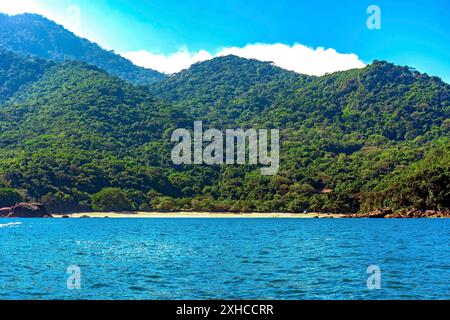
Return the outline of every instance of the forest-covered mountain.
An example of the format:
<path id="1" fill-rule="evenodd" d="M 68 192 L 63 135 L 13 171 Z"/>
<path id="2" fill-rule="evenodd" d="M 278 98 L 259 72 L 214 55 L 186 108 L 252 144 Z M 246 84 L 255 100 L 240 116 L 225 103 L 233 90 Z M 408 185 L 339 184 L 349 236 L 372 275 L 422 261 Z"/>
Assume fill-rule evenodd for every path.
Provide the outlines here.
<path id="1" fill-rule="evenodd" d="M 247 209 L 298 211 L 306 210 L 331 211 L 352 211 L 388 205 L 394 207 L 449 207 L 450 176 L 448 159 L 450 124 L 450 86 L 438 78 L 425 75 L 406 67 L 400 67 L 386 62 L 376 61 L 363 69 L 340 72 L 320 77 L 308 77 L 283 70 L 266 63 L 229 56 L 198 64 L 189 69 L 153 85 L 151 91 L 185 110 L 212 126 L 280 128 L 282 137 L 281 170 L 278 176 L 270 178 L 260 176 L 253 170 L 224 168 L 221 173 L 221 182 L 210 190 L 214 197 L 242 200 L 242 206 Z M 184 175 L 187 189 L 192 182 L 188 175 Z M 427 175 L 435 178 L 422 181 Z"/>
<path id="2" fill-rule="evenodd" d="M 385 62 L 376 61 L 365 68 L 316 77 L 304 76 L 278 68 L 269 63 L 227 56 L 196 64 L 189 69 L 146 87 L 137 87 L 98 68 L 81 62 L 58 63 L 8 52 L 0 52 L 0 189 L 0 206 L 19 198 L 44 202 L 52 211 L 133 209 L 148 210 L 286 211 L 299 212 L 306 210 L 341 212 L 364 210 L 385 206 L 393 207 L 440 208 L 450 206 L 450 86 L 439 79 Z M 279 128 L 281 135 L 280 170 L 276 176 L 262 176 L 257 166 L 173 166 L 170 160 L 171 148 L 170 135 L 175 128 L 192 128 L 194 120 L 203 120 L 205 127 L 225 128 Z"/>
<path id="3" fill-rule="evenodd" d="M 0 48 L 6 49 L 13 52 L 40 57 L 58 62 L 69 60 L 79 61 L 94 65 L 105 70 L 111 74 L 115 75 L 136 85 L 145 85 L 162 79 L 166 76 L 156 71 L 136 66 L 130 61 L 111 51 L 105 50 L 98 45 L 75 35 L 60 25 L 39 15 L 33 14 L 24 14 L 11 16 L 0 13 Z"/>

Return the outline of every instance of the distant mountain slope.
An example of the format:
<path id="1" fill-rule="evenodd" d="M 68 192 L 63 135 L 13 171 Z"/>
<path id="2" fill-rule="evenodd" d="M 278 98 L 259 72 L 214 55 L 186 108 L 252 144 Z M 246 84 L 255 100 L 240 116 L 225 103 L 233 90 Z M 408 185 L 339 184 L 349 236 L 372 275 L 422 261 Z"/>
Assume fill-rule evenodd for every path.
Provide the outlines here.
<path id="1" fill-rule="evenodd" d="M 73 60 L 85 62 L 94 65 L 107 71 L 112 74 L 137 85 L 145 85 L 162 79 L 166 76 L 156 71 L 136 66 L 128 60 L 110 51 L 106 51 L 96 44 L 82 38 L 78 37 L 61 26 L 41 16 L 33 14 L 26 14 L 11 16 L 0 14 L 0 47 L 15 52 L 28 55 L 28 54 L 60 62 L 66 60 Z"/>
<path id="2" fill-rule="evenodd" d="M 8 120 L 2 123 L 2 132 L 6 131 L 17 134 L 12 146 L 24 148 L 31 146 L 28 139 L 40 142 L 43 135 L 46 142 L 52 136 L 57 143 L 60 136 L 65 138 L 60 141 L 78 148 L 87 148 L 91 150 L 120 150 L 129 149 L 136 145 L 140 145 L 161 137 L 164 124 L 177 123 L 170 117 L 172 109 L 164 111 L 168 107 L 147 92 L 129 83 L 110 75 L 97 67 L 80 62 L 69 61 L 58 64 L 48 64 L 36 72 L 40 75 L 34 81 L 30 81 L 22 86 L 20 91 L 15 93 L 0 109 L 0 120 Z M 30 58 L 20 58 L 16 56 L 16 65 L 28 67 Z M 84 143 L 84 137 L 96 140 Z M 3 147 L 7 147 L 3 141 Z M 39 142 L 40 147 L 44 146 Z"/>
<path id="3" fill-rule="evenodd" d="M 20 58 L 16 55 L 10 52 L 0 50 L 0 104 L 3 103 L 17 93 L 28 84 L 38 80 L 43 75 L 46 70 L 54 65 L 52 62 L 33 57 L 26 57 Z"/>
<path id="4" fill-rule="evenodd" d="M 155 83 L 152 87 L 153 91 L 168 100 L 173 102 L 201 97 L 207 98 L 208 102 L 211 102 L 208 98 L 218 95 L 222 99 L 232 98 L 244 93 L 256 85 L 273 82 L 278 79 L 289 80 L 297 80 L 303 76 L 275 66 L 271 63 L 252 59 L 245 59 L 233 55 L 229 55 L 197 63 L 187 69 L 172 75 L 160 83 Z"/>
<path id="5" fill-rule="evenodd" d="M 233 123 L 248 124 L 257 123 L 274 126 L 281 129 L 294 129 L 304 126 L 311 127 L 325 123 L 337 125 L 348 132 L 357 131 L 363 133 L 378 134 L 389 139 L 398 140 L 411 139 L 431 130 L 433 126 L 440 127 L 444 120 L 450 118 L 450 86 L 436 77 L 431 77 L 405 67 L 396 66 L 387 62 L 377 61 L 365 68 L 339 72 L 319 77 L 310 77 L 283 70 L 268 63 L 231 56 L 226 56 L 196 64 L 188 69 L 150 86 L 150 91 L 159 97 L 183 107 L 201 119 L 215 123 L 219 119 L 224 123 Z"/>
<path id="6" fill-rule="evenodd" d="M 89 193 L 96 192 L 109 185 L 122 187 L 134 185 L 133 189 L 138 190 L 152 189 L 168 194 L 174 194 L 173 189 L 157 167 L 160 163 L 149 151 L 146 157 L 141 157 L 141 148 L 150 142 L 161 141 L 165 130 L 187 125 L 183 112 L 165 104 L 138 87 L 110 75 L 97 67 L 80 62 L 70 62 L 45 65 L 39 72 L 39 76 L 23 85 L 6 103 L 0 106 L 0 184 L 16 187 L 26 190 L 27 195 L 38 198 L 48 194 L 70 195 L 67 205 L 77 209 L 84 200 L 89 198 Z M 15 61 L 9 65 L 23 67 L 10 69 L 9 75 L 18 70 L 25 70 L 30 64 L 30 58 L 11 55 Z"/>
<path id="7" fill-rule="evenodd" d="M 363 69 L 345 71 L 320 77 L 307 77 L 287 72 L 266 63 L 229 56 L 199 63 L 189 69 L 151 86 L 152 92 L 183 108 L 197 120 L 203 120 L 209 127 L 213 126 L 221 129 L 262 127 L 280 129 L 282 141 L 281 152 L 281 171 L 277 177 L 269 178 L 260 177 L 251 169 L 228 167 L 222 170 L 221 180 L 210 190 L 211 194 L 242 201 L 237 207 L 242 206 L 247 209 L 253 205 L 257 208 L 269 198 L 270 205 L 262 210 L 274 210 L 299 211 L 306 210 L 351 211 L 357 209 L 363 198 L 370 203 L 370 196 L 365 197 L 388 173 L 403 170 L 404 166 L 414 163 L 442 144 L 448 143 L 450 135 L 450 86 L 437 78 L 421 74 L 407 67 L 401 67 L 385 62 L 377 61 Z M 326 195 L 315 194 L 311 190 L 332 189 L 333 193 Z M 403 198 L 422 199 L 420 195 L 400 193 Z M 391 205 L 398 203 L 395 199 Z"/>
<path id="8" fill-rule="evenodd" d="M 269 119 L 278 126 L 284 126 L 286 122 L 301 124 L 305 124 L 310 127 L 315 124 L 334 123 L 347 132 L 355 131 L 366 135 L 371 134 L 377 134 L 391 140 L 410 140 L 441 126 L 445 120 L 450 118 L 450 85 L 437 78 L 422 74 L 411 69 L 380 61 L 376 61 L 365 68 L 335 73 L 317 78 L 301 86 L 291 94 L 282 95 L 267 112 L 261 116 Z"/>
<path id="9" fill-rule="evenodd" d="M 263 62 L 252 59 L 245 59 L 230 55 L 194 64 L 188 69 L 175 74 L 160 82 L 152 84 L 149 88 L 152 93 L 167 101 L 178 104 L 197 117 L 203 117 L 208 114 L 208 119 L 216 123 L 222 121 L 234 123 L 240 118 L 248 118 L 260 112 L 261 108 L 265 108 L 270 106 L 277 93 L 285 94 L 293 89 L 295 85 L 299 86 L 303 83 L 311 81 L 313 77 L 302 75 L 279 68 L 268 62 Z M 253 100 L 245 106 L 240 105 L 240 101 L 245 97 Z"/>

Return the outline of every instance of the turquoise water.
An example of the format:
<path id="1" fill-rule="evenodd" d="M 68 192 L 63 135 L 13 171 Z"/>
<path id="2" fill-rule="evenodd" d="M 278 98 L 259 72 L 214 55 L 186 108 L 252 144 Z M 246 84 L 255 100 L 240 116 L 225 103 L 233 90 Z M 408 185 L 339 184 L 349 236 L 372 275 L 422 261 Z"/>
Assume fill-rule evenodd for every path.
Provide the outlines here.
<path id="1" fill-rule="evenodd" d="M 450 220 L 381 220 L 347 219 L 49 219 L 11 220 L 1 219 L 0 227 L 0 299 L 450 299 Z M 369 275 L 366 270 L 370 264 L 379 266 L 381 273 L 380 289 L 369 290 L 366 282 Z M 67 268 L 72 265 L 80 266 L 80 289 L 67 289 Z"/>

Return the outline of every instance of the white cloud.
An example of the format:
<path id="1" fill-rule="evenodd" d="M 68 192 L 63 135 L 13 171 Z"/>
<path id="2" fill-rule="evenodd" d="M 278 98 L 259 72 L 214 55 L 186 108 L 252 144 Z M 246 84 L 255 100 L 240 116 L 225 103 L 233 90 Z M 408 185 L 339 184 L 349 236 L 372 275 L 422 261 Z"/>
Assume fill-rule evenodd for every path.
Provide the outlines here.
<path id="1" fill-rule="evenodd" d="M 267 44 L 260 43 L 256 44 L 250 44 L 243 47 L 229 47 L 220 49 L 216 54 L 212 54 L 206 51 L 202 50 L 198 52 L 190 52 L 184 47 L 177 52 L 169 55 L 156 54 L 143 50 L 124 53 L 123 56 L 127 58 L 137 65 L 170 74 L 180 71 L 187 68 L 194 63 L 210 59 L 214 57 L 223 56 L 232 54 L 244 58 L 251 58 L 263 61 L 270 61 L 282 68 L 304 74 L 318 76 L 338 71 L 343 71 L 356 68 L 362 68 L 366 65 L 360 60 L 356 54 L 342 54 L 331 48 L 327 49 L 320 47 L 314 49 L 300 44 L 295 44 L 291 46 L 279 43 L 275 44 Z"/>
<path id="2" fill-rule="evenodd" d="M 346 54 L 338 53 L 334 48 L 327 49 L 320 47 L 315 49 L 299 44 L 294 44 L 292 47 L 284 44 L 250 44 L 242 48 L 236 47 L 224 48 L 218 55 L 220 56 L 232 54 L 245 58 L 251 58 L 263 61 L 272 61 L 276 65 L 285 69 L 305 74 L 318 76 L 333 72 L 347 70 L 355 68 L 362 68 L 366 65 L 360 60 L 356 54 Z"/>
<path id="3" fill-rule="evenodd" d="M 194 53 L 190 52 L 185 48 L 181 48 L 178 52 L 168 55 L 158 54 L 154 54 L 144 50 L 129 52 L 121 55 L 130 60 L 136 65 L 156 70 L 165 73 L 170 74 L 178 72 L 189 67 L 193 64 L 197 62 L 208 60 L 214 57 L 206 51 L 202 50 Z"/>

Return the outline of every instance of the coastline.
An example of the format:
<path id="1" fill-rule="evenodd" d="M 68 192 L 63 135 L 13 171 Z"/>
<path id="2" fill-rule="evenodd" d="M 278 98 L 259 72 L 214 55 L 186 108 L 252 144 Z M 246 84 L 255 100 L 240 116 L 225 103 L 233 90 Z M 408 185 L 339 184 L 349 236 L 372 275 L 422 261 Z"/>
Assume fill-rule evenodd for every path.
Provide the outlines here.
<path id="1" fill-rule="evenodd" d="M 138 211 L 132 212 L 85 212 L 69 213 L 59 214 L 57 213 L 50 215 L 55 218 L 133 218 L 147 218 L 149 219 L 156 218 L 240 218 L 265 219 L 270 218 L 291 219 L 336 218 L 404 218 L 408 219 L 415 218 L 450 218 L 450 212 L 447 210 L 440 211 L 430 210 L 404 210 L 394 211 L 385 208 L 366 213 L 347 214 L 343 213 L 336 214 L 332 213 L 319 213 L 315 212 L 305 213 L 267 212 L 266 213 L 256 212 L 247 212 L 243 213 L 229 212 L 194 212 L 190 211 L 168 212 L 155 211 L 151 212 L 142 212 Z"/>
<path id="2" fill-rule="evenodd" d="M 85 212 L 83 213 L 61 214 L 51 214 L 56 218 L 61 218 L 65 217 L 74 218 L 262 218 L 260 219 L 269 218 L 279 218 L 283 219 L 290 218 L 298 219 L 319 218 L 343 218 L 348 215 L 342 214 L 309 213 L 303 214 L 279 213 L 232 213 L 220 212 L 216 213 L 212 212 Z"/>

